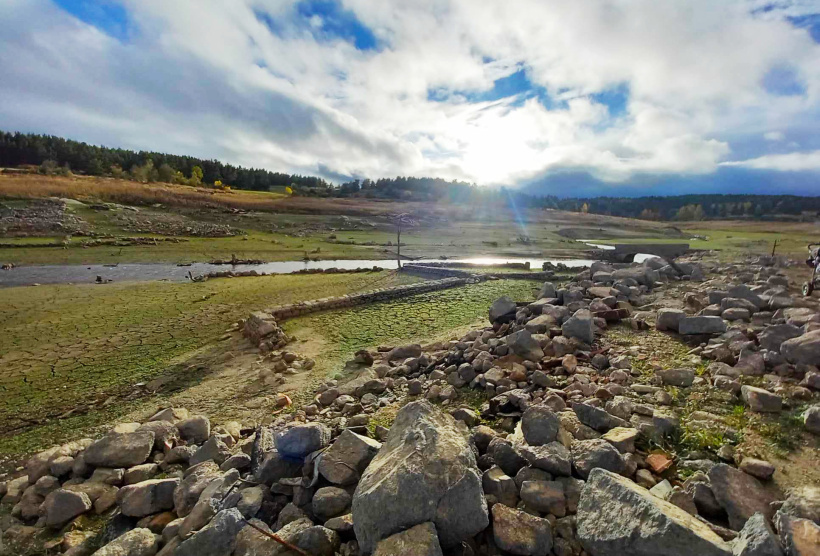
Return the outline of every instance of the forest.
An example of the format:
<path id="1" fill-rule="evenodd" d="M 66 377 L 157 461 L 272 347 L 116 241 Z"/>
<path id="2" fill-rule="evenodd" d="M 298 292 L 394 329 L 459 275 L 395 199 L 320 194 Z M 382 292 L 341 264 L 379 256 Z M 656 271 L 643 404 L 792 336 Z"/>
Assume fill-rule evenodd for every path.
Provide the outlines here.
<path id="1" fill-rule="evenodd" d="M 428 177 L 403 177 L 372 179 L 355 179 L 336 185 L 316 176 L 304 176 L 260 169 L 235 166 L 215 160 L 153 152 L 103 147 L 53 136 L 0 131 L 0 167 L 33 167 L 42 173 L 72 173 L 95 176 L 109 176 L 143 182 L 162 182 L 192 185 L 222 185 L 234 188 L 261 191 L 289 187 L 293 195 L 347 198 L 351 197 L 415 201 L 446 201 L 458 203 L 487 202 L 497 200 L 524 208 L 552 209 L 653 220 L 691 221 L 717 219 L 764 219 L 782 216 L 814 218 L 820 210 L 820 197 L 804 197 L 789 195 L 739 195 L 701 194 L 669 196 L 570 198 L 551 195 L 539 196 L 527 195 L 511 187 L 489 188 L 462 181 Z"/>

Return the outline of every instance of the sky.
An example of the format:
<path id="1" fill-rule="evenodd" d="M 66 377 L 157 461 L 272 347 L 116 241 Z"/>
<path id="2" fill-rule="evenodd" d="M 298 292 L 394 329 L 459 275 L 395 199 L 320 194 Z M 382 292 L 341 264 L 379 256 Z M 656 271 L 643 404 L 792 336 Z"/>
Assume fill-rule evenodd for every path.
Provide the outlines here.
<path id="1" fill-rule="evenodd" d="M 488 185 L 518 186 L 532 192 L 559 195 L 650 195 L 707 192 L 820 194 L 820 0 L 314 0 L 1 0 L 0 15 L 0 129 L 51 134 L 107 146 L 183 154 L 272 170 L 322 176 L 337 183 L 354 177 L 433 176 Z"/>

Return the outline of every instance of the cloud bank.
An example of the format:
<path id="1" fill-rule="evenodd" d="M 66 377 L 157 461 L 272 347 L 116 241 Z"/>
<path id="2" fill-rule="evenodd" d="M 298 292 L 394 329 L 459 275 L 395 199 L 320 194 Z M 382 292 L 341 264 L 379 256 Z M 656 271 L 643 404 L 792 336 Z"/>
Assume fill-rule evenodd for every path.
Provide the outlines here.
<path id="1" fill-rule="evenodd" d="M 0 128 L 61 135 L 99 144 L 217 158 L 237 164 L 333 178 L 431 175 L 480 183 L 514 185 L 579 171 L 612 188 L 651 176 L 676 177 L 714 175 L 721 168 L 820 171 L 820 140 L 815 131 L 820 120 L 820 4 L 808 1 L 690 0 L 686 2 L 576 0 L 572 2 L 535 0 L 379 0 L 121 0 L 5 0 L 0 9 Z"/>

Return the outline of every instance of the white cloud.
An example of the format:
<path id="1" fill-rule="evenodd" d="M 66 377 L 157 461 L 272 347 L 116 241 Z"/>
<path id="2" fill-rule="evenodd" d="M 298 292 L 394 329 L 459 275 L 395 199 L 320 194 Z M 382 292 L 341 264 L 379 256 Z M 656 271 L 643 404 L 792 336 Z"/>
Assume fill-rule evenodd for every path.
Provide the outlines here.
<path id="1" fill-rule="evenodd" d="M 558 170 L 584 170 L 605 181 L 620 182 L 642 173 L 712 173 L 729 155 L 735 138 L 758 138 L 761 161 L 784 131 L 820 118 L 820 48 L 805 31 L 783 21 L 783 16 L 810 13 L 809 2 L 781 1 L 765 13 L 759 0 L 622 1 L 466 0 L 341 0 L 376 35 L 382 49 L 362 52 L 343 40 L 326 36 L 324 20 L 318 15 L 297 25 L 293 0 L 202 0 L 196 3 L 161 0 L 124 0 L 136 30 L 125 44 L 67 15 L 46 0 L 6 0 L 0 7 L 0 128 L 44 131 L 99 143 L 220 158 L 235 163 L 287 171 L 369 176 L 430 175 L 489 183 L 513 183 Z M 521 69 L 552 99 L 549 109 L 535 97 L 477 101 L 474 95 L 491 90 L 495 80 Z M 806 86 L 804 95 L 772 96 L 761 84 L 768 71 L 786 63 Z M 612 114 L 591 95 L 619 88 L 630 92 L 623 112 Z M 275 34 L 255 15 L 260 10 L 278 23 Z M 429 99 L 432 90 L 447 91 L 444 102 Z"/>
<path id="2" fill-rule="evenodd" d="M 725 162 L 720 165 L 725 166 L 737 166 L 755 169 L 785 171 L 813 171 L 820 170 L 820 150 L 809 152 L 798 152 L 783 154 L 776 154 L 766 155 L 748 160 Z"/>

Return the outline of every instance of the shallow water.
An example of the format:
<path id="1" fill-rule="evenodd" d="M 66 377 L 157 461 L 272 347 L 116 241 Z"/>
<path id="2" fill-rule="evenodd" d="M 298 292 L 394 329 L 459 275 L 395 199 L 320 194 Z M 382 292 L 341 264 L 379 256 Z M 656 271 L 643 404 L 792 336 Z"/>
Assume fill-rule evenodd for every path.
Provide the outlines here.
<path id="1" fill-rule="evenodd" d="M 167 263 L 149 264 L 122 264 L 112 267 L 101 265 L 37 265 L 16 267 L 10 270 L 0 270 L 0 287 L 21 286 L 35 284 L 94 283 L 99 275 L 103 280 L 123 281 L 140 281 L 163 280 L 181 282 L 189 280 L 189 273 L 195 276 L 216 272 L 232 270 L 236 272 L 255 270 L 261 274 L 285 274 L 304 270 L 336 268 L 349 269 L 378 267 L 384 269 L 396 269 L 398 265 L 396 259 L 368 260 L 341 260 L 319 261 L 292 261 L 272 262 L 255 265 L 216 265 L 208 263 L 194 263 L 189 266 L 179 266 Z M 540 259 L 489 257 L 474 257 L 476 258 L 449 259 L 445 262 L 470 263 L 485 266 L 507 263 L 530 263 L 532 269 L 538 270 L 546 260 L 555 264 L 562 263 L 571 267 L 589 266 L 594 261 L 583 259 Z M 404 262 L 409 263 L 444 262 L 440 259 L 425 259 Z"/>

